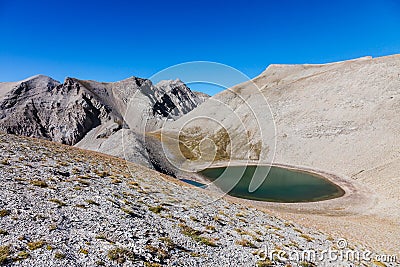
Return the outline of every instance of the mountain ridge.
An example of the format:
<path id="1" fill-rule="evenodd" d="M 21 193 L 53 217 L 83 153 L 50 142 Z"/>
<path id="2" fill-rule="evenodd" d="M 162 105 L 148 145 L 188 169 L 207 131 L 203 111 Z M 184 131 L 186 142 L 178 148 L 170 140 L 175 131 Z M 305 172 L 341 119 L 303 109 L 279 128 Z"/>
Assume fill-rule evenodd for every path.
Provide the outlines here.
<path id="1" fill-rule="evenodd" d="M 130 159 L 152 167 L 146 155 L 146 148 L 140 140 L 144 132 L 149 129 L 153 130 L 160 127 L 169 120 L 173 120 L 188 112 L 204 101 L 193 93 L 183 82 L 175 80 L 163 81 L 159 86 L 155 85 L 149 80 L 133 76 L 117 82 L 99 82 L 68 77 L 61 83 L 47 76 L 41 75 L 36 75 L 18 82 L 0 82 L 0 130 L 5 132 L 41 138 L 67 144 L 104 152 L 103 148 L 117 156 L 122 157 L 126 156 Z M 135 146 L 129 155 L 124 155 L 124 149 L 118 139 L 123 140 L 120 131 L 124 131 Z M 140 155 L 137 160 L 135 154 Z"/>

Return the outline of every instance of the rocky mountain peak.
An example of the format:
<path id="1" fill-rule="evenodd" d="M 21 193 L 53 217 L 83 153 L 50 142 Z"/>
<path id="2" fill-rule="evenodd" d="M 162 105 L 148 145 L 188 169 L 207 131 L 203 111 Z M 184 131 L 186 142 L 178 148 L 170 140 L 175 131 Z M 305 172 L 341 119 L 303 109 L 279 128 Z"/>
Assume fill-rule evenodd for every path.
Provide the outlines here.
<path id="1" fill-rule="evenodd" d="M 116 140 L 121 130 L 143 133 L 144 130 L 151 130 L 158 129 L 168 120 L 174 120 L 187 113 L 204 101 L 195 94 L 180 80 L 163 81 L 156 85 L 149 80 L 136 77 L 132 77 L 118 82 L 99 82 L 91 80 L 80 80 L 76 78 L 66 77 L 63 83 L 43 75 L 38 75 L 18 82 L 8 83 L 0 83 L 0 131 L 34 137 L 42 138 L 70 145 L 78 145 L 84 148 L 101 151 L 107 147 L 108 152 L 111 148 L 118 147 L 118 152 L 113 153 L 119 156 L 122 150 L 120 141 Z M 138 138 L 138 134 L 131 134 L 135 140 L 130 140 L 134 142 Z M 137 149 L 144 150 L 143 144 L 138 144 Z"/>
<path id="2" fill-rule="evenodd" d="M 59 82 L 55 80 L 48 76 L 40 74 L 39 74 L 27 78 L 19 82 L 25 82 L 42 83 L 46 83 L 46 82 L 50 83 L 54 83 L 59 84 Z"/>
<path id="3" fill-rule="evenodd" d="M 155 85 L 157 102 L 156 102 L 153 110 L 154 114 L 157 114 L 174 119 L 188 112 L 194 108 L 202 102 L 181 80 L 177 79 L 175 80 L 163 80 Z"/>

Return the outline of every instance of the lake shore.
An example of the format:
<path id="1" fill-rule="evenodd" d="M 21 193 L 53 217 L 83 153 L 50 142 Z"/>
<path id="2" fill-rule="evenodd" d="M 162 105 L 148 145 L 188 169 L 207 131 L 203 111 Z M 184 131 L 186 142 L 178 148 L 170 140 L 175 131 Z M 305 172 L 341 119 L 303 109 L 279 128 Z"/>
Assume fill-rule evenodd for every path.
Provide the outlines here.
<path id="1" fill-rule="evenodd" d="M 253 207 L 287 220 L 331 234 L 339 238 L 344 238 L 354 242 L 360 242 L 367 245 L 371 250 L 380 251 L 397 255 L 400 241 L 393 236 L 398 230 L 399 225 L 396 221 L 371 211 L 376 210 L 379 196 L 369 190 L 366 185 L 358 181 L 345 176 L 341 176 L 325 171 L 302 166 L 296 166 L 284 163 L 274 163 L 273 166 L 315 174 L 329 180 L 342 188 L 346 192 L 343 196 L 337 198 L 315 202 L 293 203 L 284 203 L 268 202 L 245 199 L 231 196 L 225 194 L 213 184 L 201 175 L 193 173 L 185 177 L 201 183 L 208 184 L 207 190 L 214 194 L 223 195 L 224 199 L 237 203 L 245 204 L 249 207 Z M 209 167 L 223 167 L 228 165 L 227 161 L 210 164 Z M 229 162 L 229 166 L 240 166 L 245 163 L 240 160 Z M 385 226 L 385 231 L 375 231 L 381 228 L 383 223 Z M 246 162 L 250 165 L 256 162 Z"/>

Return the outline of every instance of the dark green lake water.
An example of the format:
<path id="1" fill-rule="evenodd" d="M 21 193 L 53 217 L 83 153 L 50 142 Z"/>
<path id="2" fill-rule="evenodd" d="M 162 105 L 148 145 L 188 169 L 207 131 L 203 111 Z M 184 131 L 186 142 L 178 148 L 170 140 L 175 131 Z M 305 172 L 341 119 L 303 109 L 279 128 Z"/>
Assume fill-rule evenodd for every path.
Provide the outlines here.
<path id="1" fill-rule="evenodd" d="M 316 175 L 304 172 L 296 171 L 278 167 L 260 166 L 233 166 L 229 167 L 208 168 L 199 173 L 213 182 L 225 192 L 232 196 L 249 199 L 262 201 L 294 203 L 295 202 L 310 202 L 330 199 L 342 196 L 345 192 L 341 188 L 328 180 Z M 256 181 L 256 190 L 249 190 L 249 186 L 254 176 Z M 254 182 L 250 188 L 255 189 Z"/>

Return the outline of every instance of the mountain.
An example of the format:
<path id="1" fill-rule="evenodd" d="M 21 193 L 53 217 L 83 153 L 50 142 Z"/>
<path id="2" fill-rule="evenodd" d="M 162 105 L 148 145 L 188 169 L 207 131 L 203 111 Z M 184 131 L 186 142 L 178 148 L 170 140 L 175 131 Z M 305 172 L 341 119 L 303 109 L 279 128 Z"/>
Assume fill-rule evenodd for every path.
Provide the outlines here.
<path id="1" fill-rule="evenodd" d="M 0 131 L 27 136 L 36 137 L 107 153 L 118 156 L 150 166 L 145 146 L 142 141 L 144 132 L 160 128 L 163 124 L 176 119 L 199 105 L 204 100 L 193 93 L 181 80 L 169 81 L 162 81 L 154 86 L 150 80 L 133 77 L 117 82 L 108 83 L 68 78 L 62 84 L 46 76 L 38 75 L 19 82 L 6 82 L 0 83 Z M 122 146 L 122 135 L 126 137 L 126 147 Z"/>
<path id="2" fill-rule="evenodd" d="M 400 54 L 376 58 L 366 57 L 347 61 L 324 64 L 280 65 L 271 65 L 257 77 L 245 83 L 237 85 L 210 98 L 197 108 L 168 125 L 161 131 L 157 132 L 169 147 L 170 157 L 176 165 L 195 169 L 216 161 L 237 161 L 257 160 L 285 164 L 291 166 L 304 166 L 340 177 L 352 188 L 342 200 L 347 200 L 346 204 L 340 204 L 340 199 L 329 202 L 319 212 L 324 214 L 334 210 L 340 210 L 340 214 L 352 216 L 335 217 L 334 222 L 330 216 L 317 216 L 313 213 L 302 212 L 297 219 L 337 231 L 344 236 L 353 231 L 353 238 L 362 238 L 372 244 L 384 244 L 388 250 L 394 251 L 399 244 L 390 237 L 394 234 L 399 235 L 398 224 L 400 213 L 399 199 L 400 193 L 400 141 Z M 217 122 L 210 129 L 202 118 Z M 251 144 L 258 144 L 262 148 L 250 153 Z M 383 220 L 387 231 L 369 231 L 381 227 Z M 179 145 L 168 140 L 180 140 Z M 246 131 L 250 132 L 251 138 L 246 138 Z M 203 155 L 217 155 L 210 159 Z M 221 136 L 225 138 L 226 142 L 221 142 Z M 207 141 L 215 145 L 204 145 Z M 369 225 L 361 229 L 360 224 Z M 387 245 L 384 240 L 391 240 Z"/>

